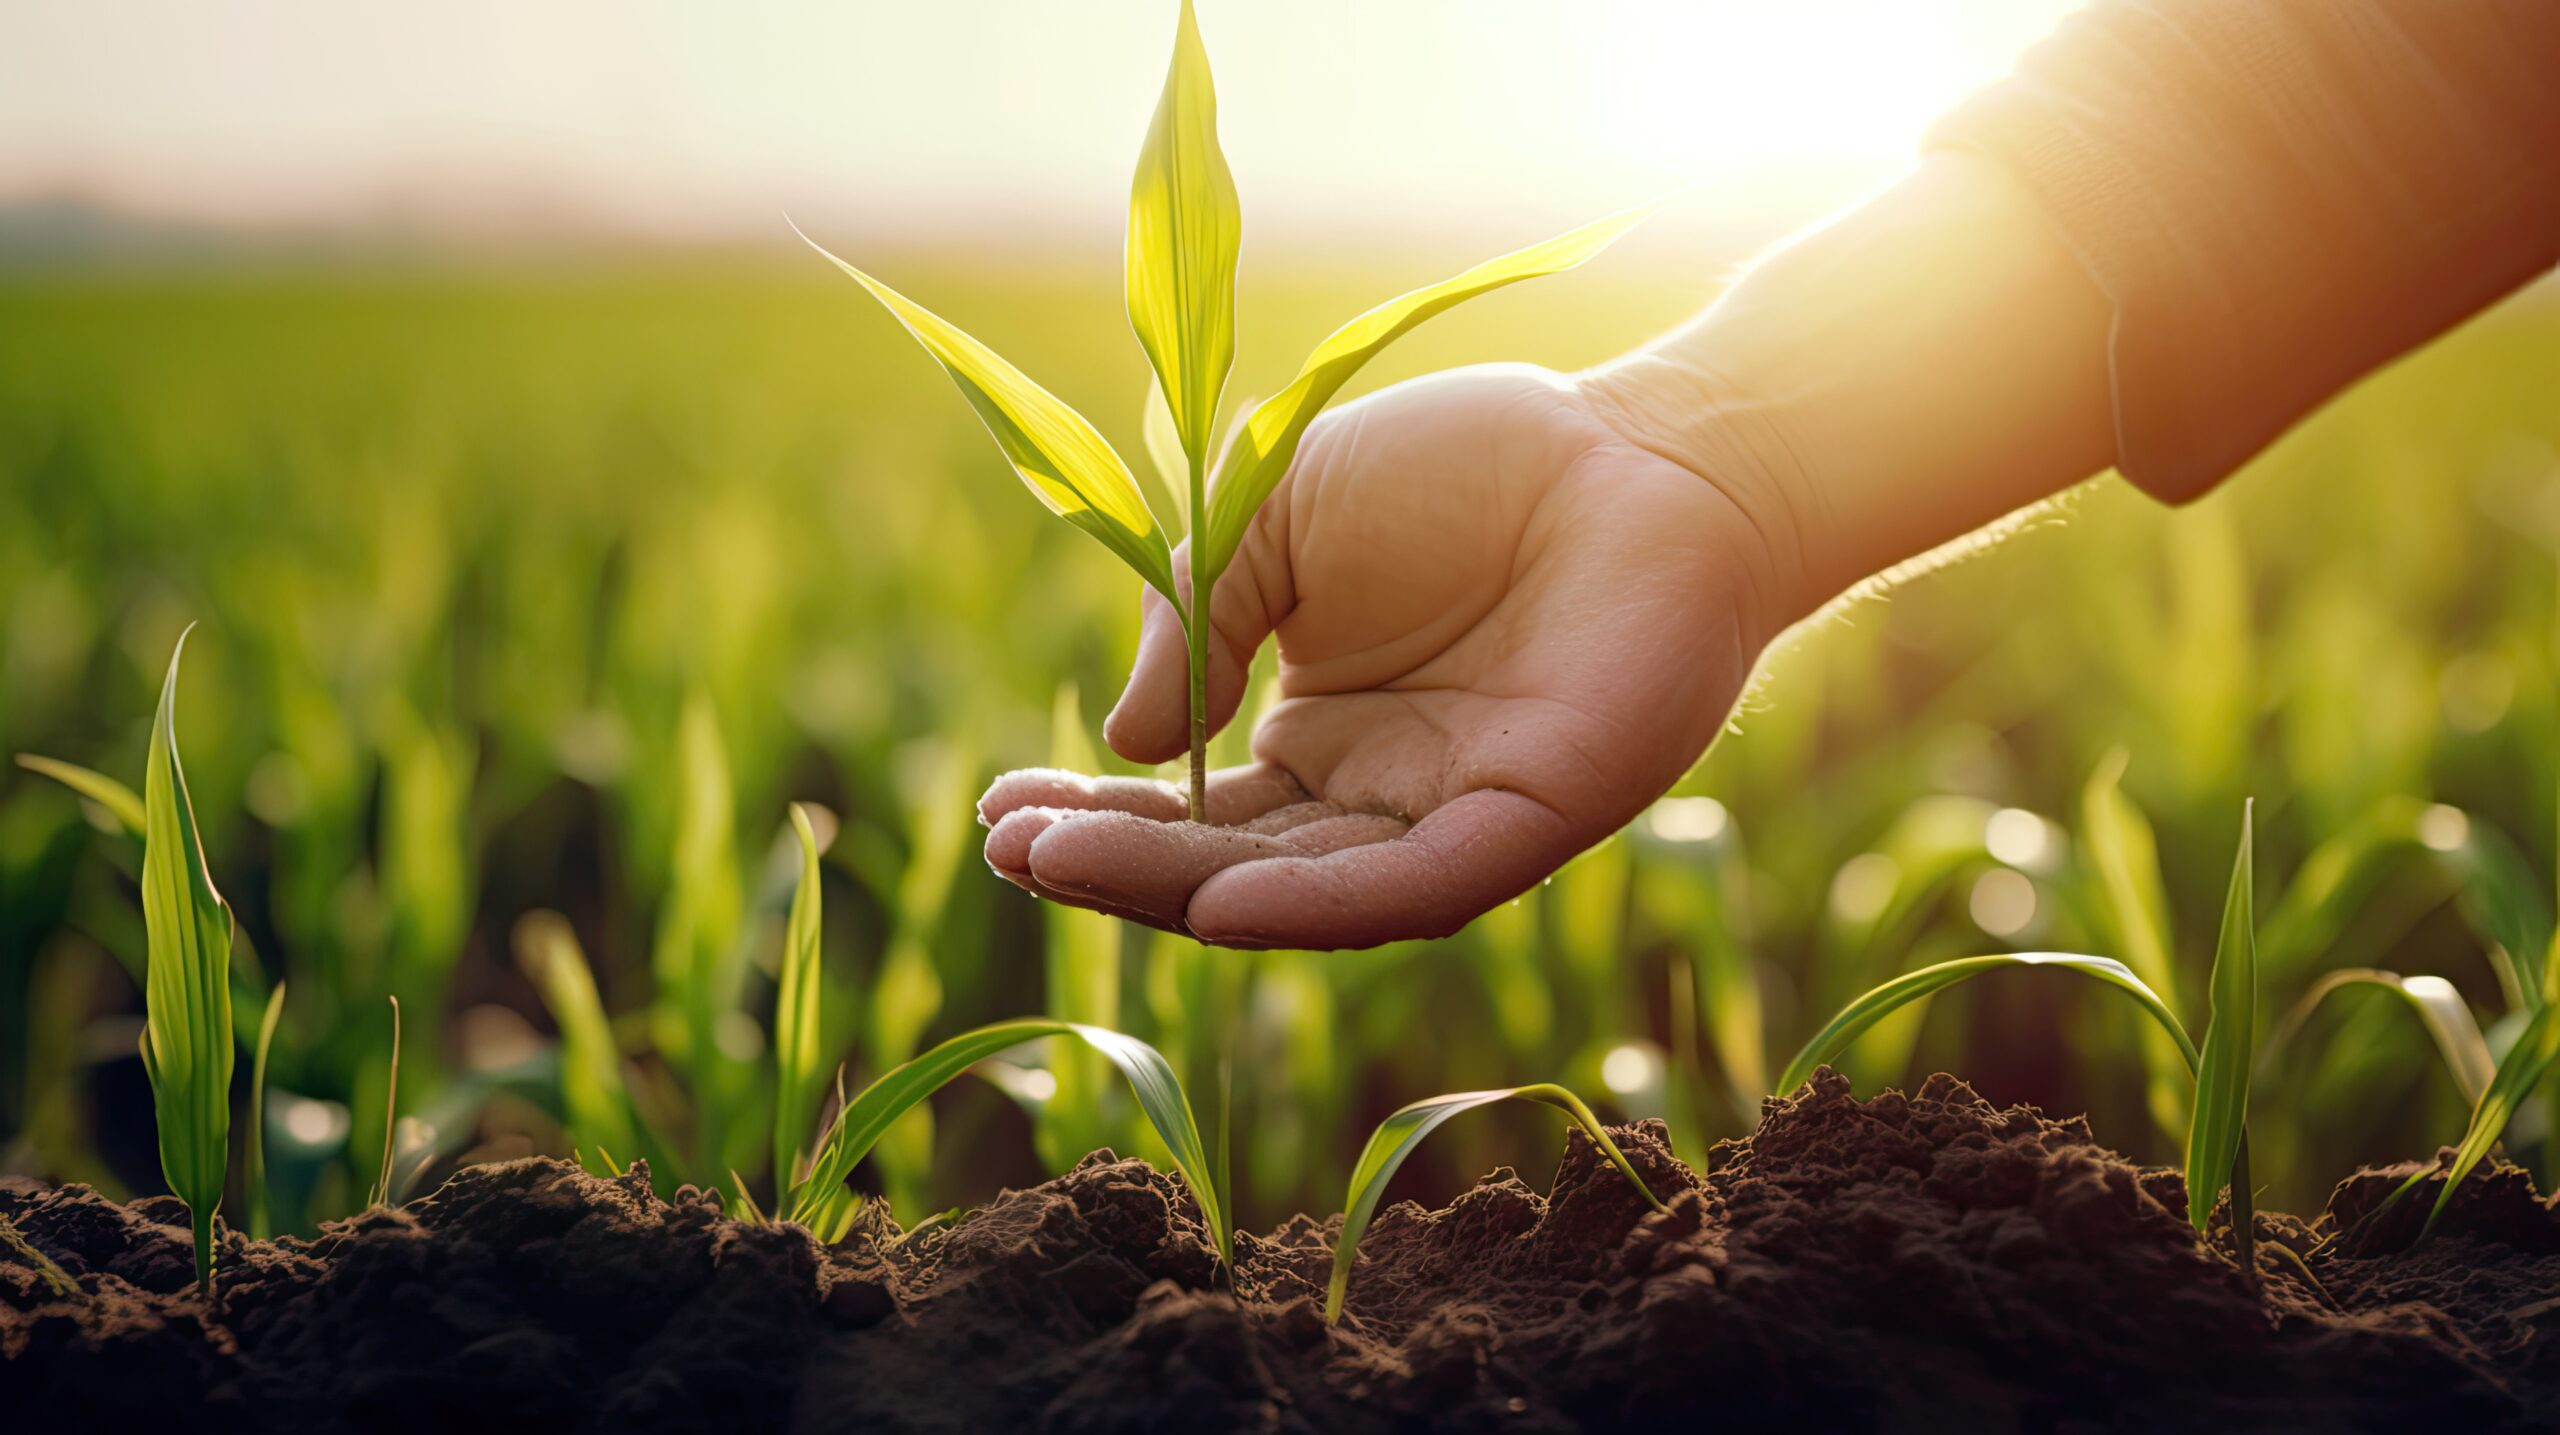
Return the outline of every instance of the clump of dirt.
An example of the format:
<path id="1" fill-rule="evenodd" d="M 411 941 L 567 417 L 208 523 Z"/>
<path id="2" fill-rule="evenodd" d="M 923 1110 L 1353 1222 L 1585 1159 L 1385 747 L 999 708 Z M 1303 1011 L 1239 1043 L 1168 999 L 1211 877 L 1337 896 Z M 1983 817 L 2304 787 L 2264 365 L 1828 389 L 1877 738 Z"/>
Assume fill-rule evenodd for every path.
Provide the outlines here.
<path id="1" fill-rule="evenodd" d="M 1320 1318 L 1335 1222 L 1298 1217 L 1266 1236 L 1240 1235 L 1232 1283 L 1218 1272 L 1193 1203 L 1177 1180 L 1104 1151 L 1036 1189 L 1006 1192 L 957 1224 L 904 1233 L 875 1208 L 833 1249 L 795 1227 L 743 1225 L 690 1187 L 659 1202 L 641 1172 L 605 1180 L 543 1158 L 470 1168 L 427 1199 L 331 1225 L 315 1240 L 225 1241 L 219 1297 L 194 1292 L 182 1210 L 166 1198 L 119 1206 L 85 1190 L 0 1181 L 0 1213 L 77 1280 L 69 1298 L 0 1247 L 0 1405 L 42 1429 L 77 1419 L 94 1429 L 185 1410 L 194 1430 L 741 1429 L 1578 1429 L 1676 1417 L 1894 1429 L 2349 1428 L 2458 1420 L 2468 1429 L 2549 1428 L 2560 1418 L 2560 1218 L 2511 1166 L 2474 1174 L 2431 1240 L 2411 1242 L 2432 1186 L 2367 1222 L 2411 1167 L 2351 1177 L 2316 1222 L 2261 1217 L 2262 1268 L 2254 1285 L 2188 1232 L 2178 1175 L 2138 1169 L 2097 1145 L 2083 1122 L 1989 1105 L 1952 1077 L 1860 1102 L 1828 1071 L 1792 1100 L 1771 1100 L 1753 1137 L 1717 1146 L 1707 1178 L 1675 1159 L 1657 1122 L 1620 1129 L 1617 1139 L 1668 1210 L 1655 1214 L 1577 1132 L 1546 1195 L 1503 1169 L 1437 1211 L 1391 1206 L 1370 1227 L 1341 1325 Z"/>

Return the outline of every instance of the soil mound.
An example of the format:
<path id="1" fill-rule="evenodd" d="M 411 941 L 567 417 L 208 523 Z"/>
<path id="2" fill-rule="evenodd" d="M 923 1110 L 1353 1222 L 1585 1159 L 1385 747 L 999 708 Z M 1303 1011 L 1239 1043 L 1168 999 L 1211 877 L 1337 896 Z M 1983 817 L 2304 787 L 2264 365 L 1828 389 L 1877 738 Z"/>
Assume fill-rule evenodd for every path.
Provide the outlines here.
<path id="1" fill-rule="evenodd" d="M 32 1264 L 0 1247 L 0 1403 L 16 1428 L 111 1428 L 183 1412 L 195 1430 L 1197 1430 L 1586 1429 L 1672 1418 L 1896 1430 L 2408 1428 L 2412 1417 L 2488 1430 L 2560 1428 L 2560 1214 L 2511 1166 L 2477 1172 L 2426 1243 L 2400 1208 L 2353 1231 L 2411 1167 L 2352 1176 L 2316 1222 L 2262 1216 L 2258 1289 L 2188 1232 L 2179 1176 L 2135 1167 L 2096 1144 L 2084 1122 L 1989 1105 L 1953 1077 L 1859 1101 L 1827 1070 L 1794 1099 L 1769 1101 L 1757 1133 L 1716 1147 L 1707 1178 L 1675 1159 L 1657 1122 L 1616 1133 L 1668 1212 L 1653 1213 L 1577 1132 L 1546 1195 L 1501 1169 L 1440 1210 L 1394 1205 L 1372 1223 L 1340 1326 L 1320 1319 L 1335 1222 L 1295 1218 L 1267 1236 L 1240 1235 L 1233 1285 L 1220 1279 L 1190 1197 L 1176 1179 L 1102 1151 L 1043 1186 L 1001 1194 L 961 1221 L 907 1233 L 873 1212 L 834 1249 L 794 1227 L 733 1222 L 708 1192 L 653 1198 L 643 1172 L 605 1180 L 543 1158 L 473 1168 L 411 1205 L 332 1224 L 313 1240 L 225 1238 L 217 1298 L 193 1291 L 183 1210 L 165 1197 L 120 1206 L 82 1188 L 0 1181 L 0 1213 L 80 1287 L 59 1295 Z"/>

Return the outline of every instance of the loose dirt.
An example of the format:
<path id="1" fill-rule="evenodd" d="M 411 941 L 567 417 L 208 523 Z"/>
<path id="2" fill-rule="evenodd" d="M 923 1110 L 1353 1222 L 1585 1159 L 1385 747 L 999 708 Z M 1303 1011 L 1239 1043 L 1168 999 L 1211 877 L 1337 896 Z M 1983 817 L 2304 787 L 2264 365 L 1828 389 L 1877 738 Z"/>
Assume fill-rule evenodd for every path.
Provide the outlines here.
<path id="1" fill-rule="evenodd" d="M 1577 1132 L 1546 1194 L 1500 1169 L 1442 1209 L 1389 1207 L 1366 1236 L 1342 1325 L 1320 1319 L 1333 1222 L 1296 1218 L 1266 1236 L 1241 1235 L 1232 1287 L 1217 1272 L 1194 1207 L 1178 1180 L 1102 1151 L 1037 1189 L 1005 1192 L 959 1222 L 905 1234 L 875 1209 L 832 1250 L 797 1228 L 743 1225 L 690 1187 L 660 1202 L 641 1173 L 603 1180 L 546 1158 L 469 1168 L 428 1198 L 330 1225 L 316 1240 L 224 1241 L 218 1298 L 193 1292 L 183 1209 L 164 1197 L 118 1206 L 85 1189 L 0 1181 L 0 1212 L 79 1283 L 70 1298 L 0 1247 L 0 1405 L 12 1430 L 119 1429 L 178 1416 L 189 1430 L 1174 1430 L 1609 1429 L 1641 1422 L 1909 1430 L 2560 1428 L 2560 1213 L 2512 1166 L 2475 1173 L 2432 1239 L 2412 1240 L 2432 1184 L 2379 1220 L 2359 1223 L 2410 1168 L 2357 1173 L 2314 1222 L 2263 1215 L 2257 1288 L 2187 1231 L 2179 1176 L 2135 1167 L 2097 1144 L 2083 1122 L 1987 1104 L 1953 1077 L 1859 1101 L 1827 1070 L 1797 1099 L 1770 1101 L 1755 1135 L 1716 1147 L 1705 1179 L 1674 1158 L 1658 1123 L 1616 1133 L 1669 1211 L 1653 1214 Z"/>

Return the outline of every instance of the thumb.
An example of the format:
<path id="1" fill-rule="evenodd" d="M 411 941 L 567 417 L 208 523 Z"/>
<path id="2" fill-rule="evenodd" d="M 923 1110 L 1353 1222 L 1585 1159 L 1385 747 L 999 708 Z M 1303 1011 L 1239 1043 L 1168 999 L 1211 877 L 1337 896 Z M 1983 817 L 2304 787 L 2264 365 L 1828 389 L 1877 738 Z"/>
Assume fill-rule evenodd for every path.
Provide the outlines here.
<path id="1" fill-rule="evenodd" d="M 1189 656 L 1181 617 L 1170 600 L 1151 587 L 1142 589 L 1142 627 L 1130 680 L 1104 724 L 1105 741 L 1125 760 L 1149 764 L 1170 761 L 1185 754 L 1189 746 Z M 1273 621 L 1253 576 L 1253 560 L 1242 550 L 1212 590 L 1208 655 L 1207 707 L 1210 733 L 1218 733 L 1231 721 L 1242 702 L 1251 657 L 1271 631 Z M 1187 600 L 1190 589 L 1187 541 L 1174 550 L 1175 583 Z"/>

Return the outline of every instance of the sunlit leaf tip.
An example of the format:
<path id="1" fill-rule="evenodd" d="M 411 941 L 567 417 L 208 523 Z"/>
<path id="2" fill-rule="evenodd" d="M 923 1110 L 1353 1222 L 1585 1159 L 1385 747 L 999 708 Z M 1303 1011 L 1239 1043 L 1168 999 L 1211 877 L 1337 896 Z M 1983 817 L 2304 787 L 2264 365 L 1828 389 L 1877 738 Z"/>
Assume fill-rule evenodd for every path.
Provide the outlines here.
<path id="1" fill-rule="evenodd" d="M 1218 140 L 1216 102 L 1210 67 L 1192 3 L 1184 1 L 1163 89 L 1133 178 L 1126 244 L 1126 302 L 1132 326 L 1156 373 L 1183 448 L 1195 461 L 1204 459 L 1235 347 L 1235 277 L 1242 228 L 1237 190 Z"/>

